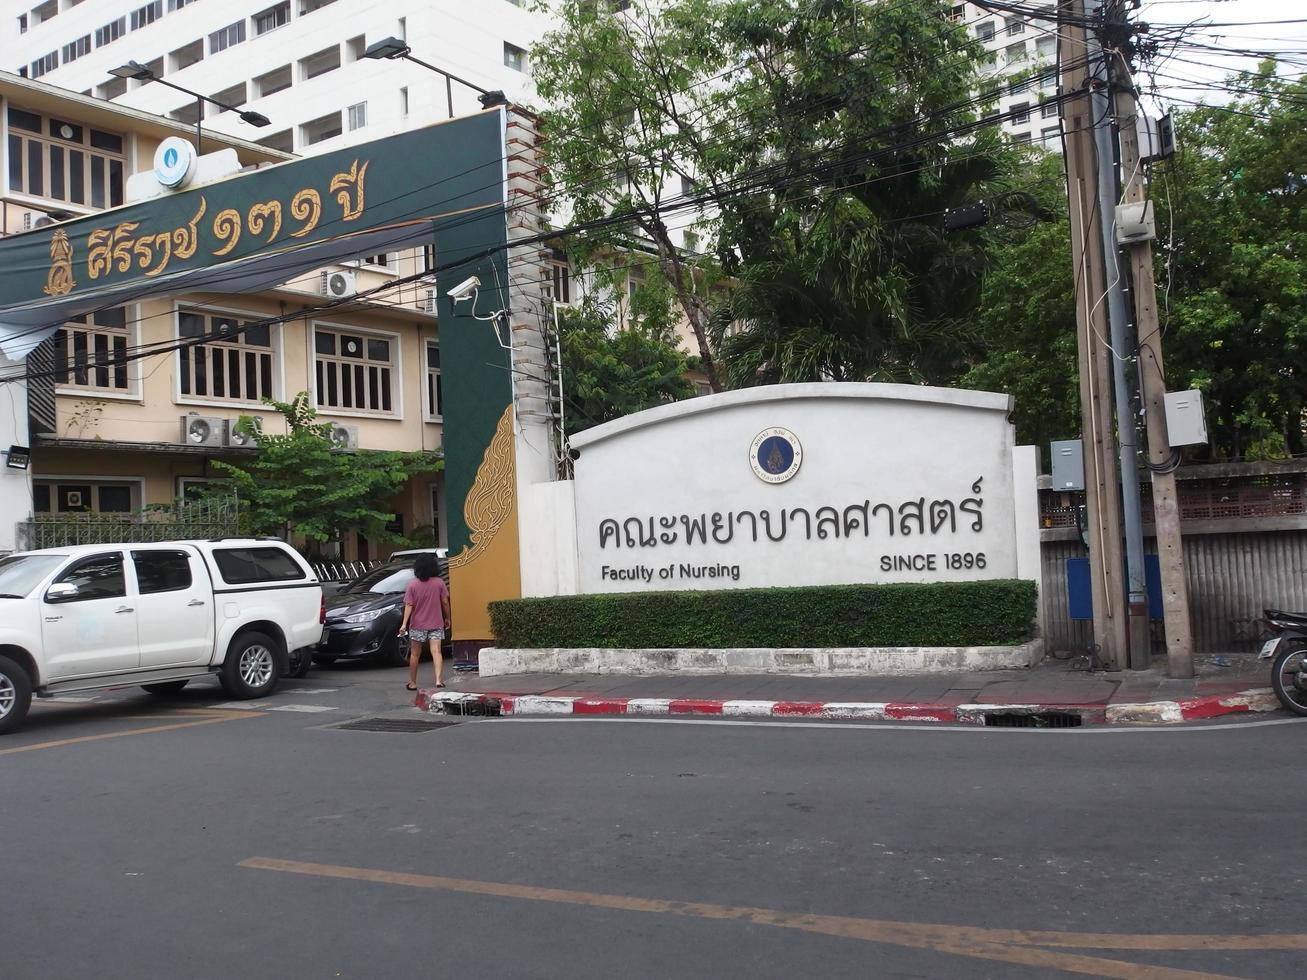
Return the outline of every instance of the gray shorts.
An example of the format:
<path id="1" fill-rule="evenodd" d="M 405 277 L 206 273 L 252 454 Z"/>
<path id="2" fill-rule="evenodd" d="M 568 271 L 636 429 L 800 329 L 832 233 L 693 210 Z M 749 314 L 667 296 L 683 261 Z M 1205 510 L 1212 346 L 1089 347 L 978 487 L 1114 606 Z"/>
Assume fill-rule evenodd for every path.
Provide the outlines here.
<path id="1" fill-rule="evenodd" d="M 414 642 L 423 643 L 430 641 L 441 642 L 445 637 L 445 630 L 441 628 L 427 630 L 415 629 L 410 629 L 408 633 L 409 639 Z"/>

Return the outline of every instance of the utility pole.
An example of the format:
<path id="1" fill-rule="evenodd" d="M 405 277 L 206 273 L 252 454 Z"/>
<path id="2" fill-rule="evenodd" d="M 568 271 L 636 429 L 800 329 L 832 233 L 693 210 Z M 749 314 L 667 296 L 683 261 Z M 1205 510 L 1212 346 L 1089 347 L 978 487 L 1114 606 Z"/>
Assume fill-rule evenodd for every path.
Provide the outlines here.
<path id="1" fill-rule="evenodd" d="M 1097 38 L 1091 36 L 1086 54 L 1095 61 L 1090 67 L 1100 236 L 1108 281 L 1106 298 L 1111 341 L 1108 351 L 1112 370 L 1124 532 L 1128 646 L 1128 666 L 1140 671 L 1150 667 L 1151 653 L 1137 437 L 1133 393 L 1136 389 L 1132 369 L 1134 345 L 1127 303 L 1128 277 L 1116 234 L 1115 210 L 1120 194 L 1116 166 L 1116 141 L 1113 134 L 1114 107 L 1109 86 L 1109 69 L 1103 49 Z M 1105 4 L 1092 0 L 1094 12 L 1103 11 Z"/>
<path id="2" fill-rule="evenodd" d="M 1077 313 L 1077 335 L 1082 433 L 1084 456 L 1094 643 L 1098 659 L 1111 669 L 1123 669 L 1127 654 L 1127 629 L 1119 490 L 1119 458 L 1115 450 L 1105 298 L 1107 289 L 1102 244 L 1094 136 L 1094 121 L 1090 64 L 1085 55 L 1089 38 L 1085 26 L 1085 0 L 1059 0 L 1059 63 L 1062 67 L 1060 109 L 1066 146 L 1066 166 Z"/>
<path id="3" fill-rule="evenodd" d="M 1178 461 L 1169 442 L 1164 408 L 1165 382 L 1162 335 L 1158 315 L 1151 243 L 1145 240 L 1128 245 L 1129 265 L 1132 278 L 1139 352 L 1139 376 L 1143 400 L 1153 495 L 1154 518 L 1161 578 L 1168 671 L 1169 677 L 1186 678 L 1195 676 L 1189 602 L 1175 471 Z M 1120 137 L 1120 162 L 1125 181 L 1123 200 L 1129 205 L 1146 201 L 1146 190 L 1141 167 L 1137 125 L 1138 106 L 1131 68 L 1121 47 L 1110 51 L 1109 71 L 1114 90 L 1115 111 Z"/>

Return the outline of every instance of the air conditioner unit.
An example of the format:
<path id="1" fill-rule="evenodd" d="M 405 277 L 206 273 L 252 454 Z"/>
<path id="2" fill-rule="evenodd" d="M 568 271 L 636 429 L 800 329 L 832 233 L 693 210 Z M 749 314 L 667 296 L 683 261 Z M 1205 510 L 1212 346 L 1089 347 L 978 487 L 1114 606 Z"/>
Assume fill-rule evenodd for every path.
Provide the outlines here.
<path id="1" fill-rule="evenodd" d="M 260 416 L 243 416 L 238 420 L 228 420 L 225 429 L 225 437 L 226 445 L 237 448 L 254 448 L 257 443 L 256 435 L 262 433 L 264 418 Z M 247 419 L 251 421 L 254 431 L 249 433 L 242 428 L 238 428 L 239 423 Z"/>
<path id="2" fill-rule="evenodd" d="M 332 423 L 329 433 L 329 438 L 334 447 L 338 449 L 358 449 L 359 435 L 359 430 L 357 426 L 338 424 Z"/>
<path id="3" fill-rule="evenodd" d="M 197 413 L 192 413 L 181 417 L 181 442 L 190 446 L 220 447 L 224 445 L 226 430 L 226 420 L 215 417 L 202 416 Z"/>
<path id="4" fill-rule="evenodd" d="M 324 295 L 334 298 L 346 298 L 356 294 L 356 277 L 353 271 L 337 271 L 324 274 L 322 288 Z"/>
<path id="5" fill-rule="evenodd" d="M 22 221 L 22 230 L 25 231 L 47 227 L 56 223 L 56 219 L 45 213 L 38 211 L 24 211 Z"/>

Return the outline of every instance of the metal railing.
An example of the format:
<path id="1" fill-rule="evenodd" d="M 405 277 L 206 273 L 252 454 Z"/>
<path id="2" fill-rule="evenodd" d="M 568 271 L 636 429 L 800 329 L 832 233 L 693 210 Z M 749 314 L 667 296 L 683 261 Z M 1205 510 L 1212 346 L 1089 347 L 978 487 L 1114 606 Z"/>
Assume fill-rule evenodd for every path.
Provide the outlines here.
<path id="1" fill-rule="evenodd" d="M 239 526 L 235 502 L 219 501 L 178 501 L 175 505 L 152 506 L 136 512 L 118 513 L 89 513 L 37 514 L 30 521 L 18 522 L 16 529 L 19 546 L 24 550 L 103 544 L 132 543 L 149 543 L 173 540 L 206 539 L 238 536 Z"/>
<path id="2" fill-rule="evenodd" d="M 343 561 L 339 560 L 323 561 L 316 561 L 310 560 L 311 567 L 320 581 L 325 583 L 348 582 L 380 566 L 383 562 L 378 560 L 364 561 Z"/>

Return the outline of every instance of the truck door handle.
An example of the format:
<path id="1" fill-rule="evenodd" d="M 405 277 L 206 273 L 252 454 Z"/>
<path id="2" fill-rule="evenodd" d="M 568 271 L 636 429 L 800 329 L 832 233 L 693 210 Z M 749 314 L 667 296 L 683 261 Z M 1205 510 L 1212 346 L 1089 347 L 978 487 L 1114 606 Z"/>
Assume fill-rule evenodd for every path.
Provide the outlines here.
<path id="1" fill-rule="evenodd" d="M 130 613 L 134 611 L 133 607 L 126 606 L 122 606 L 115 610 L 115 614 L 121 614 Z"/>
<path id="2" fill-rule="evenodd" d="M 205 605 L 204 600 L 194 599 L 187 603 L 188 607 L 197 607 Z"/>
<path id="3" fill-rule="evenodd" d="M 47 616 L 44 621 L 48 623 L 53 622 L 57 622 L 62 620 L 63 616 Z"/>

